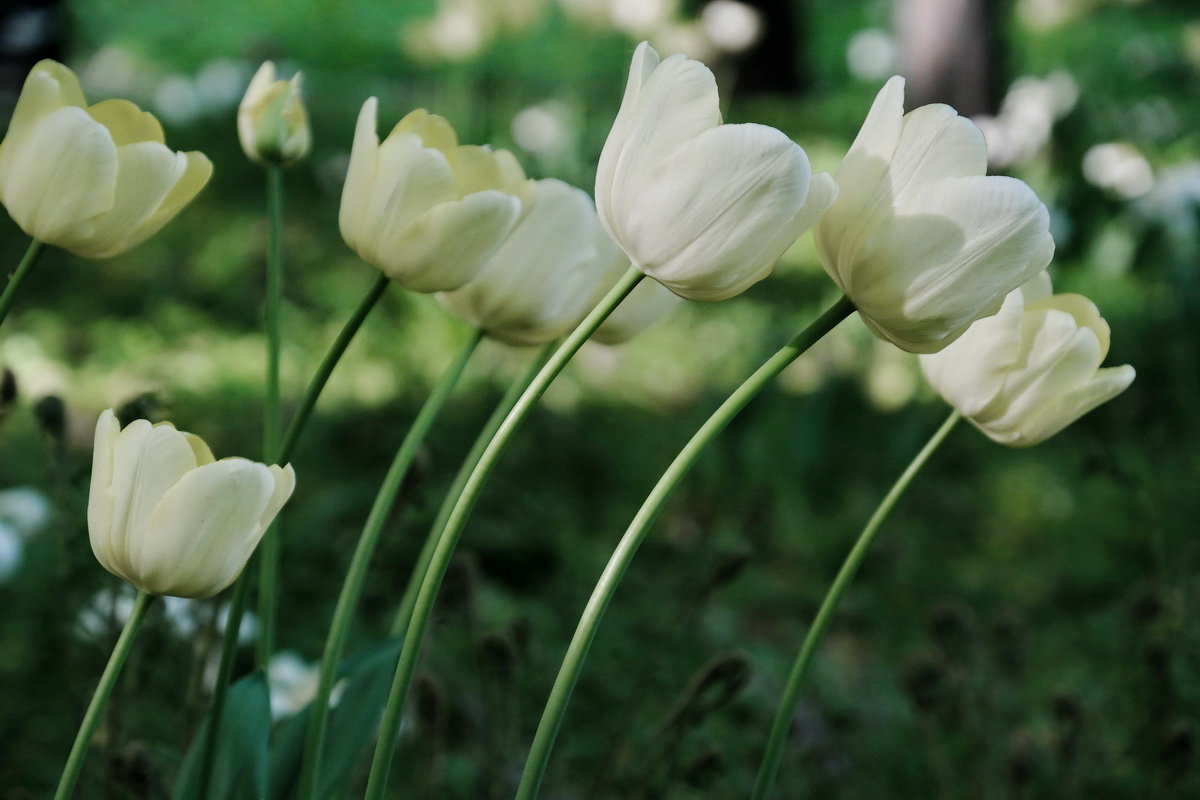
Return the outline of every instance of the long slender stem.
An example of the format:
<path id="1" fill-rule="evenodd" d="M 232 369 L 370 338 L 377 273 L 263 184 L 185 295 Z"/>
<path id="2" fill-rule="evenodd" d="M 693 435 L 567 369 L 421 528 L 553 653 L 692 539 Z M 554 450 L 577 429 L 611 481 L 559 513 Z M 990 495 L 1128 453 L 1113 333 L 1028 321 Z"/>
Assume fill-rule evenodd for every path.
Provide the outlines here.
<path id="1" fill-rule="evenodd" d="M 67 800 L 74 790 L 90 744 L 105 707 L 131 649 L 137 633 L 143 622 L 153 596 L 139 591 L 130 615 L 114 648 L 84 716 L 66 763 L 53 800 Z"/>
<path id="2" fill-rule="evenodd" d="M 546 389 L 590 336 L 645 276 L 632 266 L 627 272 L 557 349 L 516 402 L 485 449 L 466 482 L 441 534 L 419 591 L 386 706 L 374 755 L 365 796 L 367 800 L 382 800 L 385 791 L 398 729 L 436 597 L 458 541 L 476 501 L 505 447 Z"/>
<path id="3" fill-rule="evenodd" d="M 2 324 L 12 305 L 19 288 L 31 272 L 44 248 L 44 243 L 35 239 L 31 242 L 13 274 L 8 281 L 3 291 L 0 295 L 0 324 Z"/>
<path id="4" fill-rule="evenodd" d="M 554 350 L 556 343 L 552 342 L 543 346 L 530 362 L 527 368 L 508 388 L 475 440 L 446 494 L 416 562 L 393 621 L 390 635 L 399 636 L 406 632 L 419 589 L 440 536 L 459 497 L 486 447 L 521 394 L 528 386 Z"/>
<path id="5" fill-rule="evenodd" d="M 320 757 L 323 751 L 330 697 L 347 640 L 350 626 L 376 546 L 399 489 L 420 446 L 456 384 L 483 335 L 482 330 L 476 329 L 442 377 L 422 407 L 400 446 L 371 508 L 353 556 L 339 596 L 323 654 L 316 696 L 312 702 L 300 782 L 300 797 L 309 800 L 318 797 Z"/>
<path id="6" fill-rule="evenodd" d="M 360 302 L 333 342 L 310 382 L 299 408 L 292 420 L 276 455 L 268 460 L 273 463 L 284 464 L 288 462 L 313 408 L 334 369 L 368 315 L 391 282 L 386 276 L 380 275 Z M 215 739 L 223 712 L 224 700 L 231 679 L 241 625 L 247 603 L 250 582 L 247 569 L 235 584 L 223 635 L 221 655 L 210 708 L 210 723 L 207 729 L 202 752 L 201 773 L 202 790 L 198 797 L 204 800 L 215 751 Z"/>
<path id="7" fill-rule="evenodd" d="M 283 278 L 282 226 L 283 222 L 283 192 L 282 167 L 270 166 L 267 171 L 268 221 L 268 248 L 265 311 L 265 323 L 267 343 L 267 361 L 264 416 L 264 457 L 270 459 L 278 450 L 281 430 L 280 371 L 282 283 Z M 278 593 L 278 579 L 281 543 L 276 522 L 269 527 L 260 544 L 258 601 L 259 631 L 256 648 L 257 664 L 265 669 L 275 646 Z"/>
<path id="8" fill-rule="evenodd" d="M 224 711 L 224 701 L 231 679 L 241 624 L 248 598 L 251 581 L 243 578 L 236 581 L 226 616 L 220 657 L 207 726 L 204 730 L 201 754 L 197 800 L 207 800 L 212 769 L 215 757 L 216 743 Z"/>
<path id="9" fill-rule="evenodd" d="M 565 715 L 566 709 L 604 614 L 633 558 L 668 499 L 690 471 L 704 449 L 748 403 L 786 367 L 855 310 L 844 296 L 772 356 L 730 395 L 697 431 L 672 462 L 641 506 L 609 560 L 586 605 L 547 701 L 522 774 L 516 797 L 520 800 L 531 800 L 537 796 L 554 743 Z"/>
<path id="10" fill-rule="evenodd" d="M 840 599 L 857 572 L 881 525 L 913 479 L 961 418 L 961 414 L 954 410 L 907 467 L 873 513 L 844 562 L 822 603 L 789 673 L 784 693 L 772 724 L 763 759 L 751 796 L 753 800 L 765 800 L 777 775 L 794 708 L 820 642 L 829 625 Z"/>
<path id="11" fill-rule="evenodd" d="M 283 465 L 289 461 L 313 409 L 333 371 L 368 315 L 390 284 L 390 280 L 386 275 L 380 274 L 338 334 L 312 378 L 283 438 L 282 444 L 273 462 Z"/>

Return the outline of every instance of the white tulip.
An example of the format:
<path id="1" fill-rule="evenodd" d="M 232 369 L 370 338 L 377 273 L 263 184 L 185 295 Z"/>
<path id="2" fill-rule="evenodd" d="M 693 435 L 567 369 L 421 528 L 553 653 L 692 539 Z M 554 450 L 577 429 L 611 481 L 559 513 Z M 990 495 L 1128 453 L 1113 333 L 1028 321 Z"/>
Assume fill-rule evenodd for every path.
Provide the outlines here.
<path id="1" fill-rule="evenodd" d="M 515 158 L 508 151 L 458 145 L 456 133 L 446 120 L 419 108 L 403 118 L 381 144 L 377 134 L 377 99 L 369 98 L 360 112 L 339 214 L 340 230 L 347 244 L 364 259 L 410 290 L 424 292 L 449 291 L 463 286 L 477 274 L 517 223 L 529 183 Z"/>
<path id="2" fill-rule="evenodd" d="M 938 353 L 919 356 L 922 370 L 933 387 L 980 430 L 995 441 L 1012 446 L 1029 446 L 1047 439 L 1089 411 L 1125 390 L 1136 376 L 1130 365 L 1100 369 L 1109 348 L 1109 328 L 1092 301 L 1078 294 L 1052 294 L 1049 276 L 1044 272 L 1025 285 L 1007 295 L 998 314 L 977 321 L 959 339 Z"/>
<path id="3" fill-rule="evenodd" d="M 269 164 L 286 165 L 306 157 L 311 149 L 311 130 L 301 91 L 301 73 L 297 72 L 289 81 L 275 80 L 276 71 L 273 62 L 267 61 L 262 64 L 252 79 L 238 107 L 237 125 L 240 143 L 247 157 L 256 162 Z"/>
<path id="4" fill-rule="evenodd" d="M 644 41 L 634 54 L 624 98 L 600 158 L 596 183 L 597 204 L 601 222 L 638 268 L 684 298 L 715 301 L 735 296 L 770 273 L 776 260 L 833 202 L 837 190 L 829 175 L 812 176 L 806 152 L 777 129 L 755 124 L 722 125 L 716 82 L 712 72 L 701 63 L 676 54 L 664 60 Z"/>
<path id="5" fill-rule="evenodd" d="M 92 549 L 99 562 L 110 572 L 149 594 L 207 598 L 223 590 L 237 578 L 266 530 L 295 487 L 293 467 L 268 466 L 241 458 L 216 459 L 200 437 L 176 430 L 171 424 L 136 420 L 122 430 L 112 410 L 106 410 L 97 422 L 88 512 L 88 525 Z"/>
<path id="6" fill-rule="evenodd" d="M 112 99 L 88 106 L 73 71 L 55 61 L 45 60 L 36 63 L 26 80 L 0 151 L 0 200 L 23 231 L 34 238 L 87 258 L 107 258 L 128 250 L 157 232 L 197 195 L 211 177 L 212 165 L 200 152 L 177 153 L 166 147 L 162 127 L 155 117 L 126 100 Z"/>
<path id="7" fill-rule="evenodd" d="M 894 76 L 881 90 L 837 174 L 838 199 L 816 226 L 815 239 L 823 265 L 875 334 L 913 353 L 937 352 L 961 335 L 974 320 L 996 312 L 1005 295 L 1047 267 L 1054 251 L 1046 208 L 1025 183 L 1009 177 L 985 176 L 988 151 L 978 127 L 946 105 L 928 105 L 903 114 L 904 79 Z"/>

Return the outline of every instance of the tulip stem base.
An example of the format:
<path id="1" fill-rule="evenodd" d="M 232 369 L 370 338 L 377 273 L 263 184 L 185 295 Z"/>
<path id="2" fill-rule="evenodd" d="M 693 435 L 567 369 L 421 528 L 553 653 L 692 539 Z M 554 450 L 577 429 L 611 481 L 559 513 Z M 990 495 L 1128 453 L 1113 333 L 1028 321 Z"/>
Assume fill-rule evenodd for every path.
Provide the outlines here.
<path id="1" fill-rule="evenodd" d="M 283 219 L 283 169 L 276 165 L 267 168 L 268 241 L 264 318 L 267 344 L 267 361 L 264 404 L 264 459 L 269 463 L 278 450 L 281 432 L 280 370 L 283 263 L 282 231 Z M 275 646 L 280 552 L 279 526 L 277 521 L 269 527 L 260 544 L 258 606 L 260 631 L 256 648 L 256 661 L 265 670 Z"/>
<path id="2" fill-rule="evenodd" d="M 667 501 L 692 468 L 707 445 L 716 438 L 736 415 L 790 364 L 854 311 L 853 305 L 843 296 L 762 365 L 728 397 L 697 431 L 667 468 L 638 511 L 609 560 L 589 599 L 567 651 L 549 696 L 528 755 L 516 796 L 517 800 L 531 800 L 537 796 L 555 740 L 564 718 L 566 709 L 603 616 L 632 560 Z"/>
<path id="3" fill-rule="evenodd" d="M 592 334 L 645 276 L 635 267 L 631 267 L 549 358 L 512 407 L 485 448 L 467 480 L 440 534 L 427 570 L 418 592 L 385 710 L 368 780 L 365 800 L 380 800 L 384 797 L 394 749 L 407 696 L 413 680 L 425 633 L 432 615 L 437 595 L 450 563 L 457 543 L 482 489 L 508 443 L 551 383 Z"/>
<path id="4" fill-rule="evenodd" d="M 554 350 L 556 343 L 552 342 L 543 346 L 531 361 L 524 373 L 512 382 L 478 435 L 448 490 L 412 571 L 404 594 L 395 614 L 390 633 L 394 637 L 403 635 L 407 630 L 419 588 L 432 558 L 434 550 L 450 515 L 467 481 L 482 455 L 486 447 L 521 394 L 528 386 Z"/>
<path id="5" fill-rule="evenodd" d="M 758 775 L 751 796 L 752 800 L 766 800 L 779 770 L 783 749 L 789 733 L 794 708 L 818 647 L 830 623 L 842 596 L 859 569 L 880 527 L 894 506 L 920 470 L 938 448 L 962 417 L 954 410 L 919 452 L 890 489 L 870 518 L 841 567 L 824 599 L 790 670 L 784 692 L 774 718 Z"/>
<path id="6" fill-rule="evenodd" d="M 33 239 L 15 270 L 9 279 L 0 297 L 0 324 L 2 324 L 12 305 L 20 287 L 32 271 L 45 247 L 44 243 L 36 239 Z"/>
<path id="7" fill-rule="evenodd" d="M 330 698 L 347 641 L 350 627 L 365 581 L 369 566 L 385 524 L 404 479 L 426 435 L 442 409 L 484 334 L 476 328 L 436 385 L 407 432 L 379 489 L 359 539 L 338 599 L 327 638 L 320 668 L 318 688 L 311 705 L 300 783 L 300 797 L 304 800 L 313 800 L 319 796 L 319 761 L 324 745 Z"/>
<path id="8" fill-rule="evenodd" d="M 132 648 L 133 643 L 145 617 L 153 596 L 139 591 L 129 617 L 118 639 L 84 716 L 57 787 L 53 800 L 67 800 L 71 795 L 78 780 L 89 746 L 103 713 L 104 708 Z"/>

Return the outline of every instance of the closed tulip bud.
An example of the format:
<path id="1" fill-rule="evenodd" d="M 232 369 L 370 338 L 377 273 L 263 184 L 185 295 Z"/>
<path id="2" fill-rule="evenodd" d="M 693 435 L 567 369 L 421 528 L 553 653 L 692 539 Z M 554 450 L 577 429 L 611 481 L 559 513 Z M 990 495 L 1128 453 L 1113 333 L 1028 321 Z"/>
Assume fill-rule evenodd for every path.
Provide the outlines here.
<path id="1" fill-rule="evenodd" d="M 599 161 L 596 184 L 597 207 L 604 226 L 638 268 L 684 298 L 713 301 L 735 296 L 770 273 L 776 260 L 833 202 L 837 189 L 828 174 L 813 176 L 806 153 L 779 130 L 756 124 L 722 125 L 715 77 L 705 65 L 677 54 L 664 60 L 644 41 L 634 54 L 624 97 Z"/>
<path id="2" fill-rule="evenodd" d="M 1092 302 L 1078 294 L 1051 294 L 1050 278 L 1044 273 L 1008 295 L 997 315 L 976 321 L 959 339 L 937 354 L 920 356 L 922 371 L 939 394 L 989 437 L 1002 444 L 1027 447 L 1047 439 L 1089 411 L 1125 390 L 1136 376 L 1131 365 L 1100 369 L 1109 348 L 1109 328 Z"/>
<path id="3" fill-rule="evenodd" d="M 515 226 L 529 189 L 523 170 L 509 151 L 458 145 L 455 132 L 446 120 L 419 108 L 402 119 L 381 144 L 377 134 L 377 99 L 369 98 L 360 112 L 340 209 L 340 230 L 347 244 L 364 259 L 410 290 L 423 292 L 452 291 L 473 279 Z"/>
<path id="4" fill-rule="evenodd" d="M 977 319 L 996 312 L 1005 295 L 1045 268 L 1054 252 L 1046 208 L 1026 184 L 1010 177 L 986 176 L 987 148 L 979 128 L 946 105 L 927 105 L 903 114 L 904 79 L 894 76 L 880 92 L 837 174 L 838 199 L 816 226 L 815 241 L 823 265 L 875 334 L 912 353 L 934 353 L 956 339 Z"/>
<path id="5" fill-rule="evenodd" d="M 87 105 L 74 72 L 56 61 L 44 60 L 35 65 L 26 80 L 4 141 L 0 145 L 0 199 L 18 225 L 31 237 L 87 258 L 107 258 L 128 250 L 157 232 L 203 189 L 212 172 L 211 162 L 200 152 L 177 153 L 167 148 L 158 119 L 125 100 L 114 99 Z"/>
<path id="6" fill-rule="evenodd" d="M 268 61 L 263 63 L 252 79 L 239 106 L 237 119 L 239 139 L 246 156 L 255 162 L 276 165 L 286 165 L 306 157 L 311 149 L 311 132 L 307 113 L 301 93 L 301 73 L 296 73 L 289 81 L 275 80 L 275 65 Z"/>
<path id="7" fill-rule="evenodd" d="M 268 466 L 240 458 L 215 459 L 207 445 L 196 435 L 178 431 L 169 424 L 136 420 L 122 430 L 112 410 L 105 411 L 97 422 L 87 521 L 93 553 L 107 570 L 149 594 L 207 598 L 223 590 L 237 578 L 268 526 L 293 492 L 295 480 L 291 466 Z"/>

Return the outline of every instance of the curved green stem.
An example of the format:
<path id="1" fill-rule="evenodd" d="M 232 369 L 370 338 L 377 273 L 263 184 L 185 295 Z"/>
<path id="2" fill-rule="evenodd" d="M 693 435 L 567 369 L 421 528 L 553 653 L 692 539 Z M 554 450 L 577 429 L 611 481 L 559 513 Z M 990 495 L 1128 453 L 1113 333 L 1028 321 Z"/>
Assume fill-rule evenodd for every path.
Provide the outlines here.
<path id="1" fill-rule="evenodd" d="M 440 536 L 465 485 L 486 447 L 521 394 L 530 383 L 554 350 L 556 343 L 552 342 L 543 346 L 531 361 L 525 372 L 512 382 L 478 435 L 448 490 L 415 564 L 392 624 L 391 633 L 393 637 L 402 635 L 406 632 L 419 589 Z"/>
<path id="2" fill-rule="evenodd" d="M 283 465 L 289 461 L 313 409 L 333 371 L 368 315 L 390 284 L 390 280 L 386 275 L 380 274 L 338 334 L 312 378 L 301 401 L 287 429 L 277 455 L 272 459 L 273 463 Z"/>
<path id="3" fill-rule="evenodd" d="M 852 304 L 844 296 L 772 356 L 730 395 L 697 431 L 667 468 L 638 511 L 609 560 L 586 605 L 547 701 L 522 774 L 516 797 L 520 800 L 531 800 L 537 796 L 554 743 L 564 718 L 566 709 L 603 616 L 633 558 L 668 499 L 690 471 L 704 449 L 746 405 L 786 367 L 854 311 Z"/>
<path id="4" fill-rule="evenodd" d="M 267 342 L 267 363 L 264 405 L 264 457 L 270 459 L 278 450 L 281 430 L 280 373 L 282 284 L 283 278 L 282 230 L 283 218 L 283 192 L 282 167 L 270 166 L 267 171 L 268 219 L 268 249 L 265 306 L 265 323 Z M 259 633 L 256 645 L 257 664 L 265 669 L 274 650 L 278 595 L 278 578 L 281 543 L 278 532 L 278 521 L 269 527 L 260 544 L 258 601 Z"/>
<path id="5" fill-rule="evenodd" d="M 66 763 L 53 800 L 67 800 L 71 795 L 76 784 L 91 741 L 104 709 L 132 647 L 136 635 L 143 622 L 153 596 L 139 591 L 130 615 L 114 648 L 84 716 Z"/>
<path id="6" fill-rule="evenodd" d="M 610 291 L 564 341 L 540 370 L 506 416 L 470 474 L 439 538 L 419 591 L 386 706 L 374 755 L 365 796 L 367 800 L 383 800 L 398 728 L 435 601 L 458 540 L 481 491 L 508 442 L 550 384 L 584 343 L 626 296 L 631 292 L 645 275 L 632 266 Z"/>
<path id="7" fill-rule="evenodd" d="M 319 760 L 324 747 L 325 730 L 328 720 L 330 696 L 337 676 L 336 672 L 344 651 L 351 623 L 366 577 L 368 568 L 389 513 L 410 466 L 422 442 L 447 400 L 483 335 L 482 330 L 476 328 L 444 374 L 422 407 L 400 446 L 375 498 L 354 553 L 338 599 L 322 658 L 317 692 L 311 705 L 300 783 L 300 797 L 304 800 L 316 799 L 319 786 Z"/>
<path id="8" fill-rule="evenodd" d="M 842 596 L 858 570 L 877 532 L 895 504 L 919 471 L 961 418 L 961 414 L 954 410 L 904 471 L 873 513 L 844 562 L 823 601 L 790 671 L 784 693 L 772 724 L 762 763 L 751 796 L 753 800 L 765 800 L 777 775 L 795 704 L 818 647 Z"/>
<path id="9" fill-rule="evenodd" d="M 44 249 L 44 243 L 38 240 L 33 239 L 0 296 L 0 324 L 2 324 L 10 309 L 21 285 L 32 271 L 40 255 Z"/>

